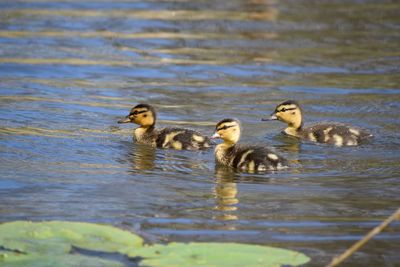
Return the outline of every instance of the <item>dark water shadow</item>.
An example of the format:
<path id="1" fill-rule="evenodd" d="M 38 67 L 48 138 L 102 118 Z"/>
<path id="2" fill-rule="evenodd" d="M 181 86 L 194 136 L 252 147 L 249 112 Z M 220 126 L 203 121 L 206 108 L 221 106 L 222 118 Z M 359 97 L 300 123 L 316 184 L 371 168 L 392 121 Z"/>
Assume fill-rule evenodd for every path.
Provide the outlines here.
<path id="1" fill-rule="evenodd" d="M 135 257 L 131 258 L 126 255 L 116 252 L 103 252 L 97 251 L 81 248 L 74 246 L 72 246 L 70 253 L 71 254 L 75 254 L 82 255 L 90 257 L 94 257 L 113 261 L 118 262 L 124 264 L 124 266 L 129 267 L 139 267 L 140 262 L 143 258 L 139 257 Z"/>

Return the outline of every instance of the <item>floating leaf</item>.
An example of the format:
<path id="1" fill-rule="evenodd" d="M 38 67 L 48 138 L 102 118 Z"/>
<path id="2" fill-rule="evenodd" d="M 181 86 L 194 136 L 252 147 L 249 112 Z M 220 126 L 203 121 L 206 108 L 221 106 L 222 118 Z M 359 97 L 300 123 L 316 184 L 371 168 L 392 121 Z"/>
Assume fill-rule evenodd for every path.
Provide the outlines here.
<path id="1" fill-rule="evenodd" d="M 40 267 L 55 266 L 67 267 L 78 266 L 90 267 L 94 266 L 109 267 L 122 267 L 122 263 L 101 258 L 100 252 L 117 252 L 133 258 L 140 257 L 139 266 L 166 267 L 189 266 L 195 267 L 248 266 L 276 267 L 286 265 L 295 266 L 303 264 L 309 261 L 308 257 L 301 253 L 284 249 L 262 246 L 231 243 L 172 243 L 165 245 L 142 246 L 142 239 L 132 233 L 110 226 L 86 223 L 54 221 L 33 223 L 33 222 L 16 221 L 8 223 L 0 224 L 0 265 L 9 267 L 20 266 Z M 95 253 L 91 256 L 80 254 L 84 250 Z M 71 251 L 73 246 L 83 249 Z"/>
<path id="2" fill-rule="evenodd" d="M 248 267 L 252 266 L 273 267 L 288 265 L 295 266 L 303 264 L 311 260 L 305 255 L 298 252 L 284 249 L 255 245 L 228 243 L 171 243 L 167 245 L 157 245 L 145 247 L 134 251 L 129 254 L 130 257 L 139 256 L 144 258 L 138 266 L 167 267 L 186 266 L 197 267 L 228 266 L 232 267 L 236 266 L 240 267 L 244 266 Z"/>
<path id="3" fill-rule="evenodd" d="M 142 246 L 143 241 L 140 237 L 129 232 L 111 226 L 94 224 L 77 222 L 53 221 L 49 222 L 38 222 L 16 221 L 7 223 L 0 224 L 0 246 L 8 249 L 23 252 L 42 254 L 64 254 L 69 252 L 73 246 L 96 251 L 113 252 L 125 253 L 129 250 Z"/>
<path id="4" fill-rule="evenodd" d="M 82 255 L 68 254 L 61 255 L 57 254 L 53 255 L 48 255 L 30 254 L 26 255 L 18 253 L 10 252 L 0 252 L 0 266 L 5 267 L 19 267 L 23 266 L 36 267 L 74 267 L 78 266 L 83 267 L 124 267 L 124 264 L 116 261 L 107 260 L 96 257 L 91 257 Z"/>

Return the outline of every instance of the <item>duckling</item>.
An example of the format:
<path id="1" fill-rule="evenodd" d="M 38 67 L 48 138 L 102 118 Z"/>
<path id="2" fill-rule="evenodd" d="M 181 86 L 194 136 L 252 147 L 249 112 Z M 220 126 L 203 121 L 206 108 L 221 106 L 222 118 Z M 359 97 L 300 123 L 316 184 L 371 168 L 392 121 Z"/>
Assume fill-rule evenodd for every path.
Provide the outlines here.
<path id="1" fill-rule="evenodd" d="M 165 128 L 159 130 L 155 128 L 156 118 L 156 113 L 154 108 L 147 104 L 139 104 L 132 108 L 129 115 L 124 119 L 117 122 L 120 123 L 134 123 L 141 126 L 134 130 L 134 138 L 138 143 L 149 144 L 155 147 L 164 148 L 171 148 L 179 150 L 199 150 L 209 148 L 212 143 L 209 138 L 196 131 L 182 128 Z"/>
<path id="2" fill-rule="evenodd" d="M 241 132 L 239 120 L 227 118 L 221 121 L 216 125 L 215 132 L 212 138 L 219 138 L 223 140 L 223 143 L 216 146 L 215 151 L 215 156 L 217 163 L 235 168 L 241 171 L 254 172 L 261 171 L 282 169 L 287 167 L 287 161 L 282 157 L 273 152 L 267 148 L 262 146 L 246 146 L 237 144 L 240 138 Z"/>
<path id="3" fill-rule="evenodd" d="M 338 146 L 354 146 L 358 145 L 365 139 L 372 137 L 370 133 L 357 127 L 347 125 L 340 123 L 321 123 L 308 127 L 303 127 L 302 109 L 296 101 L 288 100 L 278 105 L 269 119 L 262 119 L 263 121 L 278 120 L 287 123 L 288 127 L 283 132 L 288 135 L 315 142 L 331 144 Z"/>

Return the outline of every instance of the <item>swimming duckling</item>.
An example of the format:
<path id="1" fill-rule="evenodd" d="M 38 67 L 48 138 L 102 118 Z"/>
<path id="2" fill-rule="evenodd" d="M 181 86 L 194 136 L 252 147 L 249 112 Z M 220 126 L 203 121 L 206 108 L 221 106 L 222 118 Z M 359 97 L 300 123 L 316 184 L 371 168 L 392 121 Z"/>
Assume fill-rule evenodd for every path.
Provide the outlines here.
<path id="1" fill-rule="evenodd" d="M 302 111 L 299 105 L 296 101 L 288 100 L 278 105 L 269 119 L 261 119 L 264 121 L 275 120 L 279 120 L 288 124 L 288 127 L 283 131 L 288 135 L 297 137 L 315 142 L 331 144 L 338 146 L 355 146 L 360 144 L 360 142 L 373 136 L 370 133 L 357 127 L 347 125 L 340 123 L 322 123 L 304 128 L 303 125 Z"/>
<path id="2" fill-rule="evenodd" d="M 134 138 L 138 143 L 149 144 L 156 147 L 163 148 L 171 148 L 179 150 L 185 149 L 186 150 L 197 150 L 209 148 L 211 144 L 211 140 L 207 137 L 196 131 L 182 128 L 165 128 L 159 130 L 155 128 L 156 117 L 156 113 L 153 107 L 147 104 L 139 104 L 132 108 L 129 115 L 124 119 L 117 122 L 120 123 L 134 123 L 141 126 L 134 130 Z"/>
<path id="3" fill-rule="evenodd" d="M 265 147 L 259 146 L 245 146 L 236 144 L 240 138 L 241 130 L 239 121 L 235 119 L 224 119 L 217 124 L 215 132 L 212 138 L 221 138 L 224 142 L 216 146 L 215 151 L 215 158 L 218 163 L 232 167 L 242 171 L 254 172 L 256 171 L 277 170 L 287 167 L 287 163 L 285 159 Z"/>

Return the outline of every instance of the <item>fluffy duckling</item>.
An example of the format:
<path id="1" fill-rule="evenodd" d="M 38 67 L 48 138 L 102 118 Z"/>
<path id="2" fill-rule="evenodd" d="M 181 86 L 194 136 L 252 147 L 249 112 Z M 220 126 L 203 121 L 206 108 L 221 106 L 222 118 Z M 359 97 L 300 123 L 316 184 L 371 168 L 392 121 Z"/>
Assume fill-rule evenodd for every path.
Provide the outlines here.
<path id="1" fill-rule="evenodd" d="M 331 144 L 338 146 L 354 146 L 358 145 L 365 139 L 372 137 L 370 133 L 357 127 L 347 125 L 339 123 L 322 123 L 307 127 L 303 127 L 302 109 L 296 101 L 288 100 L 278 105 L 269 119 L 262 119 L 263 121 L 278 120 L 287 123 L 288 127 L 283 131 L 288 135 L 297 137 L 315 142 Z"/>
<path id="2" fill-rule="evenodd" d="M 206 136 L 205 136 L 200 133 L 193 130 L 181 128 L 165 128 L 159 130 L 155 128 L 156 118 L 156 113 L 153 107 L 147 104 L 139 104 L 132 108 L 129 115 L 124 119 L 117 122 L 120 123 L 134 123 L 141 126 L 134 130 L 134 139 L 139 143 L 149 144 L 156 147 L 163 148 L 171 148 L 179 150 L 197 150 L 209 148 L 211 144 L 211 140 Z"/>
<path id="3" fill-rule="evenodd" d="M 287 167 L 287 163 L 285 159 L 265 147 L 259 146 L 245 146 L 236 144 L 240 138 L 241 130 L 239 121 L 234 119 L 225 119 L 216 124 L 215 132 L 212 138 L 219 138 L 223 140 L 223 143 L 216 146 L 215 151 L 215 155 L 216 161 L 220 164 L 232 167 L 242 171 L 254 172 L 258 171 L 275 170 L 281 169 Z"/>

